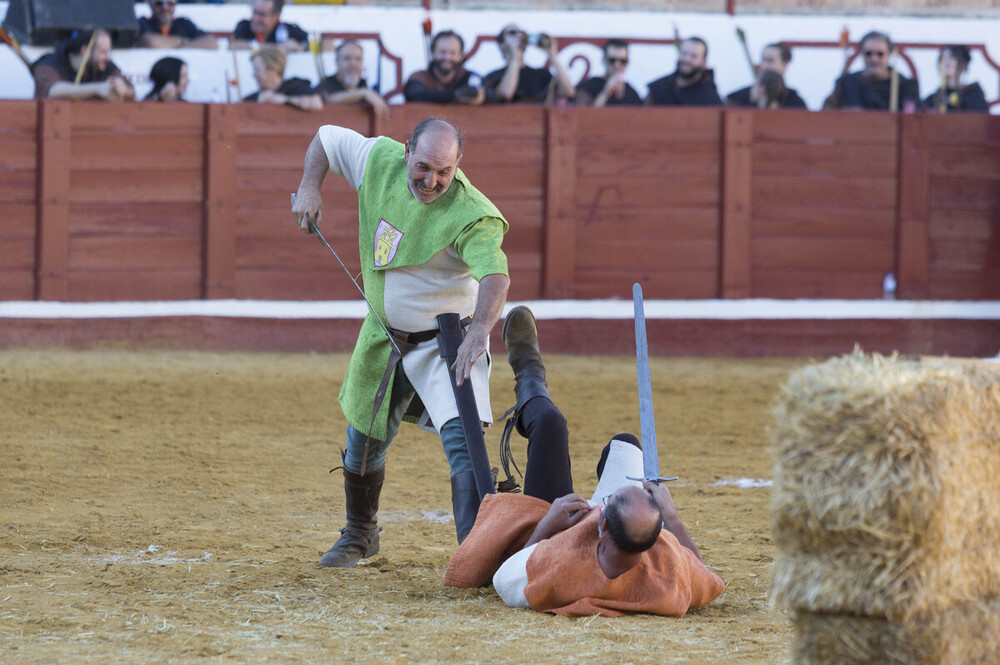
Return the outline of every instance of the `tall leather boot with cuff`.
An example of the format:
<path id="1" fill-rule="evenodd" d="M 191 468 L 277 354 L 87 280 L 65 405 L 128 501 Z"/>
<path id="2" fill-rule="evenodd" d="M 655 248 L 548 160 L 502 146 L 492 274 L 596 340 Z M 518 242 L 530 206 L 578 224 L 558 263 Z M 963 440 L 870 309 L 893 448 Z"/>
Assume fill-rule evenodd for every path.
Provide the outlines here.
<path id="1" fill-rule="evenodd" d="M 470 470 L 460 472 L 451 477 L 453 511 L 458 544 L 462 543 L 473 527 L 481 503 L 477 486 L 475 481 L 474 472 Z"/>
<path id="2" fill-rule="evenodd" d="M 503 341 L 507 350 L 508 361 L 514 371 L 516 404 L 514 417 L 517 430 L 522 436 L 526 436 L 520 417 L 526 403 L 537 396 L 551 399 L 545 377 L 545 369 L 541 360 L 535 319 L 528 307 L 518 306 L 512 309 L 505 318 L 502 330 Z"/>
<path id="3" fill-rule="evenodd" d="M 318 564 L 321 567 L 354 567 L 360 559 L 372 556 L 379 551 L 379 533 L 381 529 L 377 525 L 377 515 L 379 499 L 385 476 L 385 466 L 377 471 L 368 473 L 363 476 L 343 468 L 346 500 L 347 526 L 340 529 L 341 535 L 334 545 L 323 555 Z"/>

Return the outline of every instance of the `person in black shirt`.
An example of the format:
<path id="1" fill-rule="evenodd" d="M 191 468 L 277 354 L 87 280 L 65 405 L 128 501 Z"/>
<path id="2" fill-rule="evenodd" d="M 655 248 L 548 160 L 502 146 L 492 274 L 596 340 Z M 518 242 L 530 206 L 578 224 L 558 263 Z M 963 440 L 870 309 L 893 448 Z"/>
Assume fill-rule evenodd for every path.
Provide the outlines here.
<path id="1" fill-rule="evenodd" d="M 774 43 L 765 46 L 762 52 L 759 68 L 760 72 L 769 71 L 779 74 L 784 91 L 783 96 L 779 99 L 777 108 L 795 108 L 804 109 L 808 107 L 795 90 L 784 86 L 784 74 L 792 55 L 788 47 L 780 43 Z M 760 98 L 751 94 L 760 81 L 759 75 L 757 81 L 754 85 L 738 90 L 728 95 L 726 100 L 727 105 L 745 107 L 760 107 Z M 764 108 L 770 108 L 771 99 Z M 770 86 L 776 85 L 772 78 Z"/>
<path id="2" fill-rule="evenodd" d="M 327 103 L 347 104 L 364 103 L 370 105 L 378 116 L 385 115 L 388 111 L 388 106 L 384 99 L 375 91 L 368 88 L 367 83 L 363 76 L 363 49 L 358 41 L 349 39 L 340 44 L 336 50 L 336 58 L 337 70 L 336 74 L 321 81 L 314 91 Z"/>
<path id="3" fill-rule="evenodd" d="M 464 42 L 458 34 L 449 29 L 436 34 L 431 43 L 431 60 L 428 69 L 417 72 L 410 76 L 404 89 L 405 101 L 414 102 L 480 104 L 484 101 L 485 96 L 479 76 L 464 68 Z"/>
<path id="4" fill-rule="evenodd" d="M 892 72 L 889 62 L 890 55 L 893 51 L 893 45 L 888 35 L 873 31 L 865 35 L 860 42 L 860 48 L 864 61 L 864 70 L 857 72 L 843 75 L 836 81 L 834 90 L 823 104 L 823 109 L 841 109 L 889 110 L 891 100 Z M 898 75 L 898 110 L 913 111 L 920 101 L 917 81 Z"/>
<path id="5" fill-rule="evenodd" d="M 323 104 L 319 94 L 315 93 L 310 82 L 301 78 L 283 79 L 287 55 L 278 46 L 267 45 L 260 48 L 251 58 L 255 77 L 259 86 L 259 91 L 245 97 L 243 101 L 248 102 L 287 104 L 306 111 L 320 110 Z"/>
<path id="6" fill-rule="evenodd" d="M 148 0 L 152 16 L 138 19 L 140 36 L 136 46 L 155 48 L 175 48 L 179 47 L 217 49 L 217 42 L 215 38 L 201 30 L 191 21 L 185 18 L 174 18 L 176 0 Z"/>
<path id="7" fill-rule="evenodd" d="M 35 99 L 67 99 L 74 100 L 99 98 L 111 101 L 129 101 L 134 99 L 134 89 L 124 78 L 120 69 L 111 60 L 112 41 L 109 33 L 101 27 L 91 31 L 80 31 L 73 37 L 58 44 L 54 52 L 40 57 L 32 66 L 32 74 L 35 81 Z M 88 47 L 92 40 L 94 44 L 88 55 Z M 75 82 L 81 69 L 79 83 Z"/>
<path id="8" fill-rule="evenodd" d="M 939 65 L 944 82 L 944 90 L 940 87 L 923 101 L 924 110 L 943 112 L 989 112 L 989 106 L 981 86 L 976 82 L 964 85 L 962 79 L 971 60 L 971 54 L 968 48 L 962 45 L 952 45 L 942 48 L 939 57 Z"/>
<path id="9" fill-rule="evenodd" d="M 576 105 L 600 107 L 607 105 L 641 105 L 642 101 L 636 90 L 625 81 L 625 71 L 629 62 L 628 44 L 624 40 L 612 39 L 606 42 L 603 49 L 604 53 L 603 59 L 606 72 L 604 77 L 591 77 L 576 87 L 577 94 L 574 101 Z"/>
<path id="10" fill-rule="evenodd" d="M 706 42 L 698 37 L 690 37 L 682 41 L 678 57 L 677 66 L 675 72 L 649 83 L 649 91 L 644 104 L 651 105 L 717 106 L 723 104 L 715 86 L 713 70 L 706 68 L 708 48 Z"/>
<path id="11" fill-rule="evenodd" d="M 183 96 L 186 91 L 188 83 L 188 69 L 185 62 L 175 57 L 164 57 L 157 61 L 151 69 L 149 77 L 154 86 L 142 101 L 184 101 Z"/>
<path id="12" fill-rule="evenodd" d="M 252 42 L 273 44 L 287 52 L 301 51 L 309 49 L 309 39 L 307 33 L 297 25 L 280 21 L 280 15 L 285 0 L 254 0 L 251 20 L 241 20 L 235 28 L 233 33 L 234 47 L 239 48 L 248 48 Z"/>
<path id="13" fill-rule="evenodd" d="M 485 77 L 483 84 L 486 91 L 486 101 L 490 103 L 516 102 L 521 103 L 546 103 L 554 97 L 569 99 L 575 97 L 575 89 L 557 56 L 558 50 L 555 40 L 545 35 L 540 35 L 536 45 L 548 53 L 549 59 L 556 71 L 555 76 L 546 69 L 529 67 L 524 64 L 524 52 L 528 43 L 528 35 L 516 25 L 511 24 L 504 27 L 497 37 L 499 47 L 507 63 L 505 67 L 492 72 Z"/>

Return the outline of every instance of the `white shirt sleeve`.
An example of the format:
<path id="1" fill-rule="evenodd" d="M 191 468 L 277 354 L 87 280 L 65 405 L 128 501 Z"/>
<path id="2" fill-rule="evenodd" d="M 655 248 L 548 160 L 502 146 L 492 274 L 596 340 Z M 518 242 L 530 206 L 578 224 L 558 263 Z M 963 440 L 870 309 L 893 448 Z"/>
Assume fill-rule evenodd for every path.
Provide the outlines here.
<path id="1" fill-rule="evenodd" d="M 537 544 L 523 549 L 513 555 L 502 564 L 493 577 L 493 586 L 507 606 L 530 609 L 530 606 L 526 600 L 524 592 L 528 582 L 526 567 L 527 561 Z"/>
<path id="2" fill-rule="evenodd" d="M 342 127 L 331 125 L 325 125 L 319 129 L 318 134 L 329 163 L 329 171 L 345 178 L 356 191 L 362 182 L 367 161 L 371 151 L 379 137 L 367 138 L 352 130 Z"/>

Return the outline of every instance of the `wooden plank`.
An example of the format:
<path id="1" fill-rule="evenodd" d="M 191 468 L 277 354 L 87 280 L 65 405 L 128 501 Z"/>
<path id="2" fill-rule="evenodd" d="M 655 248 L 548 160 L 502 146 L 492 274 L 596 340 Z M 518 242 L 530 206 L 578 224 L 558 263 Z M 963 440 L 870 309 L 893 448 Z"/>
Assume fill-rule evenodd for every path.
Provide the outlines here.
<path id="1" fill-rule="evenodd" d="M 265 240 L 240 238 L 236 241 L 235 266 L 238 271 L 253 268 L 267 270 L 291 267 L 316 271 L 326 271 L 332 274 L 341 269 L 333 256 L 317 242 L 305 237 L 294 237 L 286 239 L 271 239 Z M 352 271 L 360 270 L 360 259 L 355 245 L 343 248 L 333 247 L 344 262 Z"/>
<path id="2" fill-rule="evenodd" d="M 545 218 L 543 249 L 545 266 L 542 277 L 541 295 L 546 298 L 565 298 L 574 297 L 574 284 L 576 269 L 576 241 L 578 233 L 574 212 L 578 184 L 576 176 L 576 144 L 578 133 L 578 115 L 566 109 L 548 109 L 546 121 L 547 133 L 547 166 L 544 190 Z"/>
<path id="3" fill-rule="evenodd" d="M 895 177 L 897 168 L 897 152 L 893 144 L 810 144 L 759 142 L 754 145 L 754 175 L 836 176 L 857 177 Z"/>
<path id="4" fill-rule="evenodd" d="M 134 270 L 106 270 L 74 272 L 71 277 L 68 300 L 80 302 L 101 301 L 135 301 L 190 300 L 200 298 L 201 268 L 173 270 L 140 269 Z"/>
<path id="5" fill-rule="evenodd" d="M 754 270 L 754 297 L 779 298 L 818 298 L 873 299 L 882 298 L 882 284 L 885 270 L 863 270 L 853 269 L 849 270 L 833 268 L 812 270 L 802 269 L 759 269 Z"/>
<path id="6" fill-rule="evenodd" d="M 900 120 L 900 165 L 898 183 L 898 245 L 895 272 L 898 285 L 897 292 L 900 297 L 912 299 L 925 297 L 928 290 L 928 252 L 929 216 L 928 192 L 930 179 L 927 128 L 923 115 L 904 115 Z"/>
<path id="7" fill-rule="evenodd" d="M 37 208 L 33 201 L 29 203 L 0 203 L 0 236 L 35 236 L 37 221 Z"/>
<path id="8" fill-rule="evenodd" d="M 881 271 L 882 276 L 894 267 L 895 255 L 895 244 L 891 241 L 875 241 L 871 239 L 856 239 L 852 238 L 836 239 L 827 238 L 816 239 L 754 238 L 752 242 L 752 264 L 754 271 L 773 269 L 833 271 Z"/>
<path id="9" fill-rule="evenodd" d="M 578 271 L 575 287 L 576 297 L 583 299 L 616 298 L 627 299 L 634 282 L 641 282 L 645 299 L 695 299 L 716 297 L 718 286 L 718 274 L 716 270 L 698 271 L 661 271 L 628 269 L 624 270 L 603 270 Z"/>
<path id="10" fill-rule="evenodd" d="M 543 138 L 540 134 L 535 140 L 513 140 L 489 136 L 469 138 L 467 135 L 460 164 L 461 168 L 474 184 L 478 185 L 478 175 L 490 167 L 505 168 L 519 168 L 543 171 L 545 164 L 545 155 Z"/>
<path id="11" fill-rule="evenodd" d="M 935 177 L 949 177 L 968 176 L 974 179 L 987 176 L 1000 174 L 1000 145 L 994 146 L 935 146 L 930 151 L 930 176 Z"/>
<path id="12" fill-rule="evenodd" d="M 635 206 L 646 207 L 689 206 L 717 206 L 720 201 L 719 180 L 715 178 L 674 178 L 668 182 L 659 177 L 639 177 L 614 179 L 601 177 L 579 177 L 577 184 L 577 205 L 597 208 L 605 206 L 615 207 L 619 201 Z"/>
<path id="13" fill-rule="evenodd" d="M 1000 219 L 993 210 L 938 209 L 930 212 L 929 236 L 931 241 L 940 240 L 989 240 L 1000 241 Z"/>
<path id="14" fill-rule="evenodd" d="M 242 171 L 251 171 L 257 169 L 272 171 L 277 169 L 302 172 L 304 157 L 311 141 L 311 137 L 302 141 L 291 139 L 287 136 L 273 135 L 264 136 L 254 135 L 241 137 L 236 160 L 237 167 Z"/>
<path id="15" fill-rule="evenodd" d="M 200 237 L 202 231 L 201 204 L 195 202 L 164 205 L 151 205 L 144 203 L 72 203 L 69 207 L 71 233 L 76 236 L 92 235 L 103 236 L 173 236 Z"/>
<path id="16" fill-rule="evenodd" d="M 1000 209 L 1000 177 L 992 177 L 975 180 L 967 178 L 947 178 L 939 177 L 930 179 L 930 205 L 932 209 L 941 209 L 996 210 Z"/>
<path id="17" fill-rule="evenodd" d="M 236 228 L 238 188 L 237 183 L 237 156 L 242 149 L 242 142 L 238 137 L 239 109 L 221 105 L 207 105 L 204 111 L 204 161 L 205 165 L 203 186 L 204 196 L 202 215 L 203 222 L 204 254 L 201 295 L 205 298 L 233 298 L 236 292 Z"/>
<path id="18" fill-rule="evenodd" d="M 580 108 L 574 109 L 578 126 L 579 145 L 610 145 L 618 148 L 623 143 L 641 143 L 659 142 L 675 144 L 692 143 L 717 143 L 720 138 L 720 109 L 707 107 L 695 108 L 665 107 L 625 108 Z"/>
<path id="19" fill-rule="evenodd" d="M 511 284 L 509 289 L 508 296 L 508 301 L 527 300 L 541 299 L 541 292 L 542 276 L 543 272 L 541 268 L 533 270 L 518 268 L 520 269 L 510 268 L 510 274 Z M 492 347 L 496 349 L 499 347 Z"/>
<path id="20" fill-rule="evenodd" d="M 34 299 L 35 277 L 32 263 L 32 269 L 22 270 L 0 268 L 0 300 L 26 301 Z"/>
<path id="21" fill-rule="evenodd" d="M 596 238 L 584 236 L 577 238 L 576 271 L 605 269 L 622 270 L 630 269 L 652 271 L 667 269 L 673 271 L 719 269 L 719 249 L 717 240 L 681 240 L 670 238 Z"/>
<path id="22" fill-rule="evenodd" d="M 1000 243 L 993 241 L 938 241 L 931 244 L 929 261 L 931 274 L 942 272 L 959 273 L 979 273 L 991 275 L 1000 282 Z"/>
<path id="23" fill-rule="evenodd" d="M 202 128 L 202 104 L 110 104 L 100 101 L 74 102 L 72 107 L 71 128 L 75 139 L 95 134 L 118 137 L 131 133 L 144 134 L 149 133 L 160 134 L 199 134 Z"/>
<path id="24" fill-rule="evenodd" d="M 235 237 L 250 239 L 296 239 L 308 241 L 309 237 L 298 228 L 289 210 L 281 211 L 247 208 L 236 211 Z M 325 238 L 337 248 L 342 247 L 357 247 L 358 226 L 357 221 L 357 210 L 343 210 L 338 213 L 337 209 L 326 207 L 324 211 L 323 221 L 320 226 Z M 342 218 L 349 223 L 339 223 Z"/>
<path id="25" fill-rule="evenodd" d="M 753 199 L 751 174 L 754 163 L 753 127 L 754 113 L 733 111 L 723 115 L 723 146 L 721 152 L 723 166 L 720 186 L 722 193 L 720 225 L 719 258 L 719 296 L 723 298 L 746 298 L 752 295 L 750 247 Z"/>
<path id="26" fill-rule="evenodd" d="M 201 270 L 202 241 L 198 238 L 164 238 L 134 237 L 130 238 L 72 237 L 70 241 L 69 267 L 71 271 L 144 270 Z"/>
<path id="27" fill-rule="evenodd" d="M 540 199 L 544 198 L 545 178 L 545 171 L 511 168 L 492 168 L 477 175 L 475 186 L 492 201 L 510 199 Z"/>
<path id="28" fill-rule="evenodd" d="M 585 177 L 599 176 L 610 177 L 647 176 L 653 174 L 666 178 L 700 177 L 719 178 L 719 147 L 713 142 L 686 144 L 666 144 L 653 140 L 649 140 L 639 145 L 633 146 L 620 145 L 610 151 L 606 145 L 583 144 L 578 147 L 578 175 Z"/>
<path id="29" fill-rule="evenodd" d="M 33 270 L 35 263 L 35 240 L 33 236 L 2 236 L 0 240 L 0 269 L 7 271 L 25 271 L 29 273 Z"/>
<path id="30" fill-rule="evenodd" d="M 13 171 L 34 171 L 37 167 L 38 149 L 37 138 L 34 134 L 26 133 L 13 133 L 7 134 L 0 132 L 0 172 L 5 180 Z"/>
<path id="31" fill-rule="evenodd" d="M 38 222 L 36 280 L 35 296 L 41 300 L 65 300 L 68 296 L 68 270 L 69 252 L 68 229 L 68 210 L 70 195 L 70 124 L 72 103 L 46 100 L 38 104 L 39 163 L 38 204 L 37 210 Z"/>
<path id="32" fill-rule="evenodd" d="M 930 144 L 935 150 L 939 147 L 969 146 L 973 147 L 990 146 L 995 147 L 1000 146 L 1000 117 L 984 114 L 965 113 L 961 114 L 934 115 L 927 118 L 927 131 Z"/>
<path id="33" fill-rule="evenodd" d="M 896 232 L 896 215 L 893 209 L 860 209 L 814 206 L 798 206 L 793 204 L 781 206 L 761 206 L 753 211 L 752 237 L 832 237 L 873 238 L 892 239 Z"/>
<path id="34" fill-rule="evenodd" d="M 37 133 L 39 122 L 37 102 L 33 100 L 6 100 L 0 100 L 0 115 L 3 119 L 0 134 L 11 136 L 22 134 L 33 137 Z"/>
<path id="35" fill-rule="evenodd" d="M 150 172 L 177 170 L 193 171 L 202 169 L 204 156 L 203 136 L 199 134 L 160 135 L 144 132 L 117 136 L 112 141 L 106 136 L 74 136 L 71 145 L 72 168 L 76 170 L 101 170 L 107 172 L 139 170 Z"/>
<path id="36" fill-rule="evenodd" d="M 831 207 L 839 204 L 848 206 L 852 209 L 865 208 L 896 208 L 896 182 L 894 178 L 856 178 L 852 177 L 818 178 L 779 176 L 755 176 L 752 183 L 754 206 L 785 205 L 793 201 L 803 206 L 817 205 Z"/>
<path id="37" fill-rule="evenodd" d="M 718 208 L 710 206 L 633 207 L 629 202 L 620 202 L 620 205 L 604 205 L 597 207 L 576 206 L 576 215 L 582 230 L 588 234 L 629 235 L 648 237 L 659 235 L 674 237 L 701 238 L 718 238 L 720 222 Z"/>
<path id="38" fill-rule="evenodd" d="M 153 171 L 149 170 L 116 171 L 100 170 L 79 170 L 75 169 L 70 172 L 71 203 L 117 202 L 122 203 L 167 204 L 202 201 L 202 170 Z"/>
<path id="39" fill-rule="evenodd" d="M 304 113 L 291 107 L 265 104 L 239 104 L 233 106 L 238 112 L 237 126 L 240 137 L 281 135 L 294 138 L 299 137 L 304 141 L 301 145 L 302 156 L 320 126 L 327 124 L 333 124 L 354 130 L 367 136 L 369 131 L 371 111 L 369 107 L 360 105 L 327 105 L 322 111 L 315 113 Z"/>
<path id="40" fill-rule="evenodd" d="M 339 274 L 330 272 L 318 275 L 312 271 L 295 270 L 290 268 L 283 270 L 270 270 L 266 271 L 255 269 L 248 270 L 238 269 L 235 278 L 236 298 L 279 300 L 359 300 L 359 295 L 355 287 L 341 270 Z"/>
<path id="41" fill-rule="evenodd" d="M 896 145 L 898 138 L 894 114 L 882 113 L 863 113 L 851 111 L 825 111 L 820 115 L 798 111 L 779 110 L 757 112 L 754 127 L 754 143 L 781 141 L 786 142 L 803 142 L 815 145 L 850 144 L 863 144 Z"/>
<path id="42" fill-rule="evenodd" d="M 463 132 L 467 150 L 483 138 L 489 137 L 508 140 L 544 143 L 546 107 L 532 105 L 511 105 L 503 104 L 468 107 L 461 105 L 451 105 L 447 107 L 447 118 Z M 409 139 L 415 126 L 425 118 L 440 116 L 444 107 L 430 104 L 409 104 L 394 106 L 382 133 L 402 142 Z"/>
<path id="43" fill-rule="evenodd" d="M 24 204 L 35 202 L 37 194 L 36 171 L 14 171 L 3 173 L 0 177 L 0 203 Z"/>
<path id="44" fill-rule="evenodd" d="M 959 273 L 935 272 L 930 285 L 929 298 L 944 300 L 1000 300 L 1000 280 L 996 280 L 996 274 L 980 273 Z M 981 355 L 993 355 L 993 351 L 991 350 Z M 996 337 L 994 337 L 994 349 Z"/>

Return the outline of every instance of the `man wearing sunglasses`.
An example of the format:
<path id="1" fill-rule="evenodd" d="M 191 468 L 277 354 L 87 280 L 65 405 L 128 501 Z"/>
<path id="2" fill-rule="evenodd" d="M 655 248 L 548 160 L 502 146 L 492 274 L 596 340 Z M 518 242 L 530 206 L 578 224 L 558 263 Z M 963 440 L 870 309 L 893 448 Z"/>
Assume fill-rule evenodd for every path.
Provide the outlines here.
<path id="1" fill-rule="evenodd" d="M 547 35 L 540 35 L 533 44 L 547 52 L 549 61 L 555 70 L 555 76 L 546 68 L 533 68 L 524 64 L 524 54 L 529 41 L 528 35 L 516 25 L 511 24 L 504 27 L 496 38 L 506 63 L 505 67 L 492 72 L 485 77 L 483 82 L 487 103 L 550 103 L 554 98 L 571 99 L 575 96 L 575 89 L 559 59 L 556 41 Z"/>
<path id="2" fill-rule="evenodd" d="M 139 30 L 140 34 L 137 45 L 141 47 L 158 48 L 198 48 L 213 49 L 217 48 L 217 40 L 212 36 L 199 29 L 193 22 L 185 18 L 175 18 L 174 13 L 177 0 L 148 0 L 152 16 L 139 18 Z"/>
<path id="3" fill-rule="evenodd" d="M 625 81 L 625 73 L 629 60 L 628 43 L 620 39 L 610 39 L 605 43 L 603 60 L 606 72 L 604 77 L 592 77 L 577 86 L 575 105 L 601 107 L 608 105 L 641 105 L 642 101 L 636 90 Z"/>
<path id="4" fill-rule="evenodd" d="M 667 487 L 643 479 L 641 442 L 631 434 L 617 434 L 604 448 L 597 467 L 598 484 L 590 501 L 573 492 L 565 419 L 552 402 L 545 384 L 534 319 L 525 307 L 516 307 L 507 315 L 502 333 L 516 381 L 517 409 L 512 422 L 529 439 L 524 494 L 500 493 L 485 496 L 473 526 L 450 562 L 443 582 L 449 586 L 476 588 L 491 582 L 507 605 L 572 616 L 599 614 L 611 617 L 638 611 L 675 617 L 715 600 L 724 590 L 724 582 L 703 564 L 700 554 L 679 515 Z"/>
<path id="5" fill-rule="evenodd" d="M 294 52 L 308 50 L 309 46 L 308 34 L 298 25 L 280 21 L 280 15 L 286 0 L 253 0 L 251 19 L 240 21 L 235 27 L 232 38 L 235 48 L 248 48 L 252 42 L 273 44 L 287 52 Z"/>
<path id="6" fill-rule="evenodd" d="M 865 34 L 860 43 L 860 51 L 864 61 L 864 70 L 850 74 L 846 73 L 837 79 L 834 90 L 823 104 L 823 109 L 845 109 L 890 110 L 893 69 L 890 65 L 890 57 L 894 49 L 893 43 L 887 34 L 875 31 Z M 913 111 L 919 103 L 919 87 L 915 81 L 898 74 L 898 108 L 893 110 Z"/>

